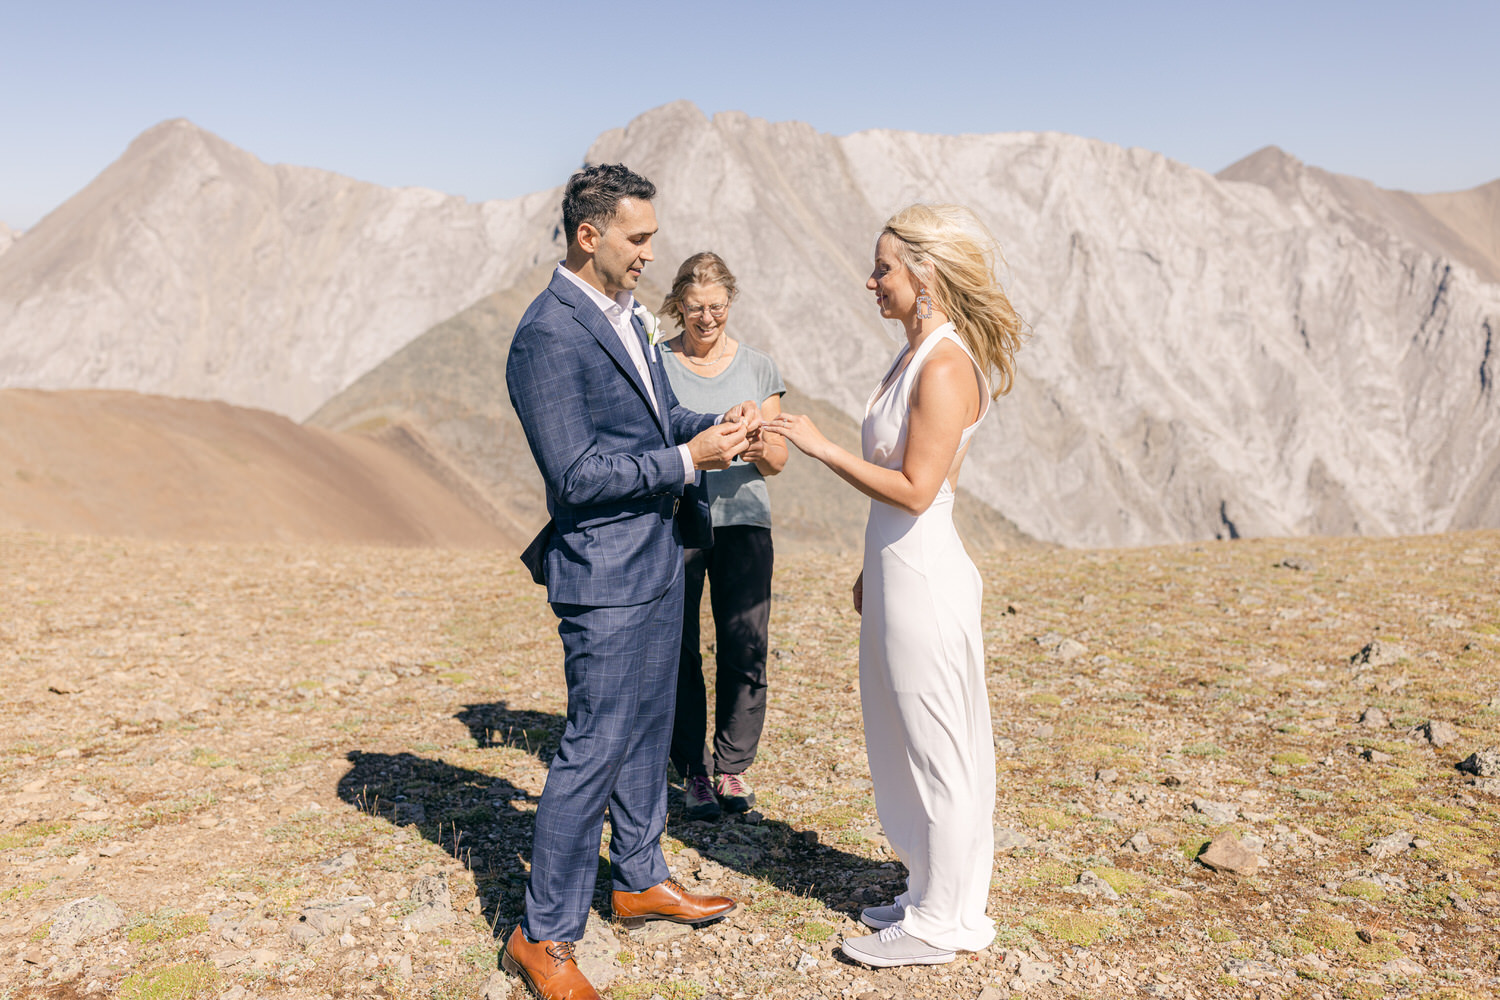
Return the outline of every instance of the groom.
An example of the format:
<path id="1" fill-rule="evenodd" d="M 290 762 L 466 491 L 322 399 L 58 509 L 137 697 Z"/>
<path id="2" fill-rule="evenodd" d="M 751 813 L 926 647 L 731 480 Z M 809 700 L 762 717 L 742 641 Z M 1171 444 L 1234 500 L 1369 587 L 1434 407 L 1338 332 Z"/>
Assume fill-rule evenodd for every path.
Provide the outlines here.
<path id="1" fill-rule="evenodd" d="M 673 715 L 684 588 L 682 540 L 698 546 L 711 540 L 707 506 L 691 487 L 698 470 L 726 468 L 760 426 L 759 410 L 749 400 L 719 418 L 680 407 L 639 318 L 632 293 L 653 253 L 655 185 L 620 164 L 589 166 L 571 177 L 562 203 L 567 256 L 522 318 L 509 351 L 506 379 L 510 397 L 543 478 L 551 521 L 523 556 L 535 579 L 546 584 L 564 648 L 568 702 L 566 727 L 537 809 L 525 915 L 504 946 L 501 963 L 545 1000 L 598 997 L 573 960 L 572 944 L 582 936 L 593 893 L 605 810 L 610 815 L 614 914 L 630 923 L 660 918 L 695 925 L 723 918 L 737 907 L 732 898 L 689 894 L 672 880 L 659 845 L 666 817 L 666 770 Z"/>

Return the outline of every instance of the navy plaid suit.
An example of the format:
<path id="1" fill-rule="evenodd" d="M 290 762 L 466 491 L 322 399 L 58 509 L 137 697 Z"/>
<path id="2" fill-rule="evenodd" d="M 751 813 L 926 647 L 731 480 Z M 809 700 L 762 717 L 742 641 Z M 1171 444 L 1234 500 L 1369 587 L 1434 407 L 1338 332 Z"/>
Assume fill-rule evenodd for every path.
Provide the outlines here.
<path id="1" fill-rule="evenodd" d="M 677 446 L 715 423 L 716 417 L 688 411 L 678 404 L 655 351 L 646 350 L 657 399 L 656 412 L 618 335 L 595 303 L 563 276 L 556 274 L 522 317 L 508 355 L 506 377 L 509 394 L 545 483 L 551 523 L 537 555 L 564 646 L 568 704 L 567 724 L 537 809 L 524 925 L 530 940 L 577 941 L 583 934 L 596 876 L 598 850 L 606 807 L 611 818 L 610 856 L 616 890 L 639 892 L 670 877 L 659 844 L 666 817 L 666 770 L 674 707 L 683 595 L 682 521 L 691 533 L 707 533 L 707 505 L 697 489 L 684 487 L 686 470 Z"/>

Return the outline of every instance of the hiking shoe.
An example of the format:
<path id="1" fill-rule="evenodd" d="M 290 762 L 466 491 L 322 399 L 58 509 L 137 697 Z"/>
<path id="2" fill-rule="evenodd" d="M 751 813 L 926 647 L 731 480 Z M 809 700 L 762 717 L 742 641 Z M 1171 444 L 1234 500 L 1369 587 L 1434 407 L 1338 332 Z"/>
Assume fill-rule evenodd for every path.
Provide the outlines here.
<path id="1" fill-rule="evenodd" d="M 899 902 L 884 906 L 867 907 L 861 911 L 860 920 L 867 926 L 879 931 L 902 921 L 904 917 L 904 907 Z"/>
<path id="2" fill-rule="evenodd" d="M 880 968 L 912 965 L 927 965 L 944 964 L 955 960 L 956 952 L 935 947 L 905 933 L 901 923 L 880 930 L 876 934 L 844 940 L 840 950 L 848 957 L 863 964 Z"/>
<path id="3" fill-rule="evenodd" d="M 755 794 L 743 774 L 718 773 L 714 780 L 714 791 L 723 810 L 732 813 L 744 813 L 755 805 Z"/>
<path id="4" fill-rule="evenodd" d="M 690 820 L 711 820 L 719 818 L 721 814 L 721 806 L 715 796 L 715 792 L 712 784 L 706 775 L 691 775 L 684 780 L 684 816 Z"/>

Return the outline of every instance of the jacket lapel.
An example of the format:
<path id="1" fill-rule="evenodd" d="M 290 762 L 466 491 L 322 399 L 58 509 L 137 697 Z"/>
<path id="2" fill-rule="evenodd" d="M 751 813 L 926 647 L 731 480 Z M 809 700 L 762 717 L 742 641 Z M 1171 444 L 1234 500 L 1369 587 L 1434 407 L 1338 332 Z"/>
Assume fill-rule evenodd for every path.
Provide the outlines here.
<path id="1" fill-rule="evenodd" d="M 659 348 L 650 344 L 643 324 L 638 315 L 632 315 L 632 326 L 636 333 L 652 376 L 652 380 L 657 402 L 656 411 L 658 425 L 662 427 L 664 437 L 668 437 L 668 444 L 672 443 L 667 433 L 666 422 L 668 410 L 666 395 L 667 386 L 666 381 L 667 377 Z"/>
<path id="2" fill-rule="evenodd" d="M 663 409 L 660 405 L 653 409 L 647 397 L 647 388 L 642 382 L 633 360 L 616 332 L 597 305 L 567 279 L 555 273 L 548 288 L 562 301 L 572 309 L 575 320 L 586 329 L 611 358 L 632 387 L 665 438 L 666 434 L 659 411 Z M 653 370 L 653 381 L 658 383 L 665 373 Z M 632 326 L 640 336 L 639 321 L 632 315 Z M 646 350 L 648 368 L 651 368 L 650 351 Z"/>

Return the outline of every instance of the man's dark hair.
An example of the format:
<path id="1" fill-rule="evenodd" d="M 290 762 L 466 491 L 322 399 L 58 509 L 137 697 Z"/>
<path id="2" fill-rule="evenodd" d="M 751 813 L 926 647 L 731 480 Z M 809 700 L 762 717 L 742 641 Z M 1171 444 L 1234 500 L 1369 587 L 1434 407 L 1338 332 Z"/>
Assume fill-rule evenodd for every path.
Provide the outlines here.
<path id="1" fill-rule="evenodd" d="M 587 222 L 602 233 L 614 218 L 620 201 L 626 197 L 650 202 L 655 196 L 656 190 L 653 183 L 621 164 L 601 164 L 587 166 L 574 173 L 568 182 L 563 202 L 563 224 L 567 244 L 571 246 L 576 241 L 578 226 Z"/>

